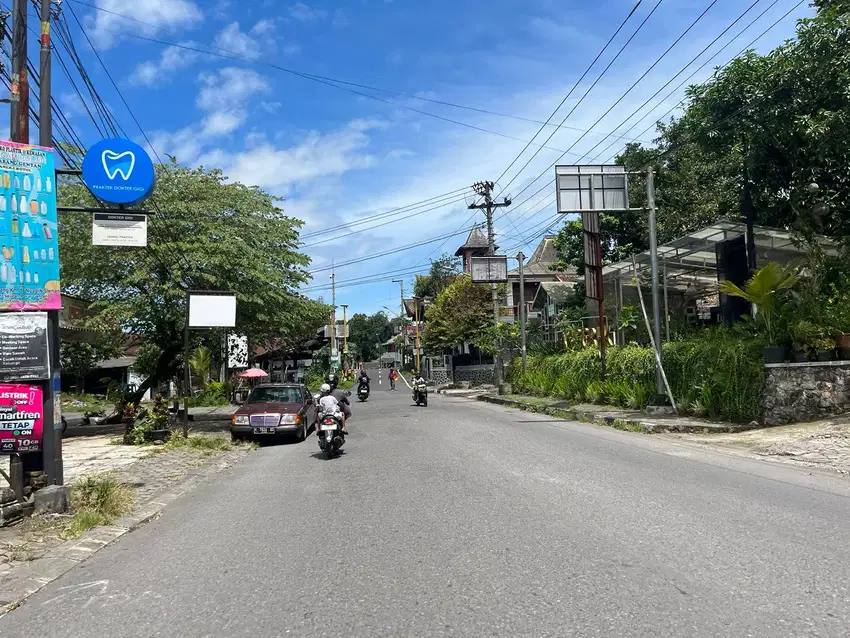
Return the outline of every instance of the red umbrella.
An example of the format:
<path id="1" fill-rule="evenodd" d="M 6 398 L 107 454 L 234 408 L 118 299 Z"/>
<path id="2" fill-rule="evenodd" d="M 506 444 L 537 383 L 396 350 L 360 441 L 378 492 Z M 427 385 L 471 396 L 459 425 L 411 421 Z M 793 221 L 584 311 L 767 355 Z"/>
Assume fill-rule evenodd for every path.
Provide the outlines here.
<path id="1" fill-rule="evenodd" d="M 251 368 L 237 375 L 241 378 L 252 379 L 266 377 L 270 376 L 266 372 L 258 368 Z"/>

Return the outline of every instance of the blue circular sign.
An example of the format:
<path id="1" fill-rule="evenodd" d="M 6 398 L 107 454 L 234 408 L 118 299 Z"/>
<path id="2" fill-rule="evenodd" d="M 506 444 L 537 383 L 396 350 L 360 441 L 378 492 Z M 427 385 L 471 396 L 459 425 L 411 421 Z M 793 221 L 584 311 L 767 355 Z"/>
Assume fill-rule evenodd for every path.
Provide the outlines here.
<path id="1" fill-rule="evenodd" d="M 117 138 L 100 140 L 89 149 L 82 163 L 82 176 L 85 183 L 94 196 L 104 202 L 119 205 L 128 205 L 137 204 L 146 199 L 152 192 L 155 182 L 155 170 L 152 160 L 142 147 L 129 140 Z"/>

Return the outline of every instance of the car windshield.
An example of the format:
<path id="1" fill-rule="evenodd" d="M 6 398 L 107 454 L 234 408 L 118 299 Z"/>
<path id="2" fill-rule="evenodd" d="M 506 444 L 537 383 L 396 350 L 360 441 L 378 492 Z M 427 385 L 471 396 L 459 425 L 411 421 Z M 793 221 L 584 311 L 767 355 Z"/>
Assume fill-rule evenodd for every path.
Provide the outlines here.
<path id="1" fill-rule="evenodd" d="M 250 394 L 247 401 L 249 403 L 299 403 L 303 400 L 300 389 L 292 387 L 257 387 Z"/>

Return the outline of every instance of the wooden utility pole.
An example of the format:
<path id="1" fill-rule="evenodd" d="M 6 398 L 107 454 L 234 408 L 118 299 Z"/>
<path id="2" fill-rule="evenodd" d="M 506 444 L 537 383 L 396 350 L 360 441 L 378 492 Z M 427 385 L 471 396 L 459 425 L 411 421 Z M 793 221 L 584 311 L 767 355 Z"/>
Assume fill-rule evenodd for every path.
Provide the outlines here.
<path id="1" fill-rule="evenodd" d="M 517 257 L 519 264 L 519 301 L 521 336 L 521 357 L 522 373 L 526 374 L 526 357 L 527 343 L 526 345 L 527 314 L 524 285 L 524 253 L 520 251 Z"/>
<path id="2" fill-rule="evenodd" d="M 27 12 L 28 4 L 27 0 L 13 0 L 12 73 L 10 87 L 10 136 L 12 141 L 25 144 L 29 144 L 29 89 L 27 69 L 27 50 L 28 45 L 27 20 Z M 49 1 L 41 0 L 42 6 L 47 1 L 49 14 Z"/>
<path id="3" fill-rule="evenodd" d="M 492 198 L 493 182 L 478 182 L 472 187 L 483 199 L 483 203 L 469 205 L 468 209 L 483 209 L 485 212 L 488 232 L 489 256 L 494 256 L 496 247 L 495 242 L 495 233 L 493 219 L 494 209 L 511 206 L 511 201 L 506 198 L 500 203 L 494 202 Z M 501 353 L 497 352 L 494 358 L 494 384 L 498 388 L 502 383 L 502 358 Z M 494 282 L 491 286 L 494 316 L 494 325 L 498 327 L 500 319 L 500 307 L 497 290 L 497 286 Z"/>

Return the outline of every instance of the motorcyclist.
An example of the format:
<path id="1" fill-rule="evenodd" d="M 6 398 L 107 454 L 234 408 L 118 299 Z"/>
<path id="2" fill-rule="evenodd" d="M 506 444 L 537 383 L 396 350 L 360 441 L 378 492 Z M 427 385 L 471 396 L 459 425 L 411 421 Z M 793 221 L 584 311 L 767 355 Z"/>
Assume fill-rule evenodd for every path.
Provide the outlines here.
<path id="1" fill-rule="evenodd" d="M 329 373 L 326 379 L 326 383 L 330 386 L 332 391 L 338 387 L 339 380 L 338 376 L 334 373 Z"/>
<path id="2" fill-rule="evenodd" d="M 358 388 L 365 386 L 368 392 L 370 385 L 370 379 L 368 375 L 365 370 L 361 367 L 358 373 Z"/>
<path id="3" fill-rule="evenodd" d="M 348 398 L 342 390 L 331 388 L 330 384 L 325 383 L 320 388 L 320 397 L 318 401 L 317 416 L 329 412 L 334 414 L 340 419 L 342 431 L 344 435 L 348 434 L 346 427 L 346 420 L 351 414 Z"/>
<path id="4" fill-rule="evenodd" d="M 413 395 L 415 400 L 416 396 L 416 389 L 417 385 L 422 384 L 422 385 L 426 384 L 425 378 L 421 375 L 420 371 L 416 370 L 412 376 L 412 380 L 411 385 L 413 389 Z"/>

